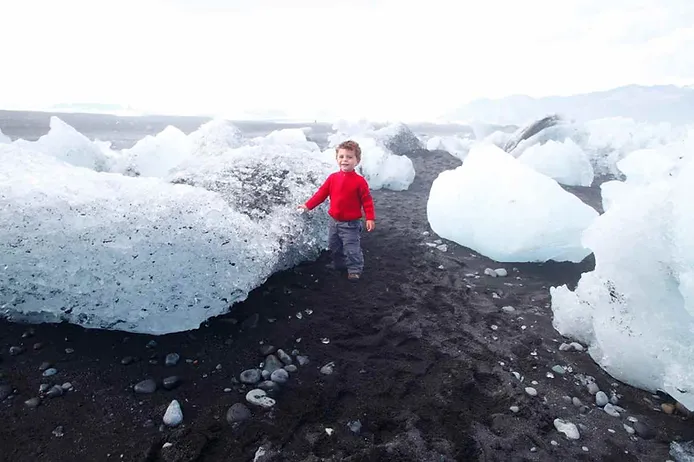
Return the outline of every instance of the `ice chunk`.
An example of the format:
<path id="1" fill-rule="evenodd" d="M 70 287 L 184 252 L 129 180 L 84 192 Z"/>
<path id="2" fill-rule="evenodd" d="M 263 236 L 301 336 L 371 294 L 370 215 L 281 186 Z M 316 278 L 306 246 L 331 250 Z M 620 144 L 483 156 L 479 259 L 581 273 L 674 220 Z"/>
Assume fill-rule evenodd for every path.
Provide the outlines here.
<path id="1" fill-rule="evenodd" d="M 162 178 L 166 176 L 170 170 L 191 156 L 192 144 L 187 135 L 177 128 L 168 125 L 163 131 L 154 136 L 147 136 L 137 142 L 132 148 L 122 150 L 111 171 L 136 176 L 157 177 Z"/>
<path id="2" fill-rule="evenodd" d="M 296 214 L 296 206 L 319 187 L 330 168 L 316 156 L 279 148 L 285 154 L 265 153 L 258 147 L 221 157 L 199 157 L 200 165 L 186 161 L 187 170 L 177 169 L 176 180 L 197 185 L 172 184 L 161 178 L 137 178 L 74 167 L 58 160 L 60 152 L 52 157 L 3 143 L 0 147 L 0 196 L 4 199 L 0 212 L 0 305 L 3 315 L 13 320 L 44 322 L 68 321 L 82 326 L 161 334 L 195 328 L 207 318 L 226 312 L 232 304 L 245 298 L 249 291 L 260 285 L 274 271 L 313 257 L 327 245 L 325 214 Z"/>
<path id="3" fill-rule="evenodd" d="M 11 143 L 11 139 L 2 132 L 2 130 L 0 130 L 0 144 L 7 144 Z"/>
<path id="4" fill-rule="evenodd" d="M 562 118 L 557 115 L 550 115 L 541 119 L 534 121 L 526 126 L 519 129 L 510 138 L 504 147 L 504 150 L 509 153 L 515 150 L 523 141 L 532 139 L 533 137 L 537 137 L 538 134 L 547 129 L 563 122 Z"/>
<path id="5" fill-rule="evenodd" d="M 389 125 L 378 130 L 375 133 L 376 138 L 381 140 L 386 148 L 397 155 L 403 155 L 412 150 L 423 149 L 422 143 L 407 125 L 399 123 Z"/>
<path id="6" fill-rule="evenodd" d="M 352 124 L 342 121 L 333 125 L 337 132 L 329 136 L 329 148 L 324 151 L 325 158 L 334 162 L 335 156 L 335 147 L 347 139 L 351 139 L 359 143 L 362 153 L 361 163 L 357 166 L 357 171 L 365 177 L 371 189 L 388 189 L 398 191 L 407 190 L 415 177 L 414 165 L 409 157 L 402 155 L 396 155 L 385 146 L 389 145 L 397 149 L 406 149 L 408 136 L 404 135 L 400 138 L 391 138 L 402 133 L 399 129 L 400 125 L 378 131 L 364 121 L 356 124 Z"/>
<path id="7" fill-rule="evenodd" d="M 304 129 L 295 128 L 290 129 L 285 129 L 275 130 L 263 137 L 258 137 L 252 140 L 254 145 L 263 145 L 282 146 L 286 147 L 291 146 L 292 148 L 304 150 L 312 152 L 320 152 L 320 147 L 314 142 L 308 141 Z"/>
<path id="8" fill-rule="evenodd" d="M 466 139 L 455 136 L 434 136 L 427 141 L 426 148 L 431 151 L 436 150 L 442 150 L 447 152 L 461 160 L 465 159 L 473 142 L 473 140 Z"/>
<path id="9" fill-rule="evenodd" d="M 582 275 L 575 292 L 564 286 L 551 288 L 554 327 L 562 334 L 586 342 L 592 358 L 614 377 L 634 386 L 652 391 L 663 390 L 690 408 L 694 407 L 694 371 L 691 367 L 694 356 L 694 208 L 690 205 L 694 192 L 694 135 L 685 142 L 678 143 L 681 160 L 657 170 L 670 173 L 644 181 L 644 173 L 653 168 L 650 156 L 636 156 L 625 163 L 636 179 L 628 177 L 624 185 L 629 194 L 619 193 L 613 197 L 609 209 L 584 232 L 583 243 L 594 252 L 596 261 L 595 270 Z"/>
<path id="10" fill-rule="evenodd" d="M 48 133 L 33 142 L 20 139 L 12 143 L 19 147 L 49 155 L 75 166 L 88 168 L 95 171 L 108 171 L 111 167 L 111 161 L 99 147 L 72 127 L 53 115 L 49 123 L 50 128 Z"/>
<path id="11" fill-rule="evenodd" d="M 525 151 L 518 159 L 524 164 L 564 185 L 591 187 L 594 177 L 593 168 L 585 152 L 571 139 L 565 139 L 562 143 L 550 140 L 545 143 L 532 146 Z"/>
<path id="12" fill-rule="evenodd" d="M 549 260 L 580 262 L 591 252 L 581 244 L 581 234 L 598 215 L 596 211 L 582 202 L 578 198 L 562 189 L 557 182 L 529 168 L 496 146 L 480 144 L 473 147 L 463 165 L 455 169 L 441 173 L 432 185 L 427 206 L 428 220 L 434 231 L 440 236 L 472 249 L 496 261 L 511 262 L 541 262 Z"/>
<path id="13" fill-rule="evenodd" d="M 223 155 L 230 149 L 238 148 L 244 144 L 244 138 L 241 132 L 238 128 L 228 121 L 223 119 L 213 119 L 200 127 L 188 136 L 192 145 L 192 156 L 210 156 Z"/>

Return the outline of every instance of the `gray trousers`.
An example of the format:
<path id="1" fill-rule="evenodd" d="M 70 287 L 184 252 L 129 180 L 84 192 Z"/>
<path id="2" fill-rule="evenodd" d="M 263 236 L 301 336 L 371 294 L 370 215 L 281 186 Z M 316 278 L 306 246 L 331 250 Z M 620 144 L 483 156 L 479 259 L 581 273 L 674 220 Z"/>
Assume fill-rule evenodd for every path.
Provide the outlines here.
<path id="1" fill-rule="evenodd" d="M 361 246 L 361 234 L 363 230 L 362 220 L 345 221 L 347 222 L 337 221 L 331 218 L 329 226 L 329 248 L 332 254 L 334 266 L 338 269 L 347 269 L 348 273 L 361 273 L 364 266 L 364 261 Z"/>

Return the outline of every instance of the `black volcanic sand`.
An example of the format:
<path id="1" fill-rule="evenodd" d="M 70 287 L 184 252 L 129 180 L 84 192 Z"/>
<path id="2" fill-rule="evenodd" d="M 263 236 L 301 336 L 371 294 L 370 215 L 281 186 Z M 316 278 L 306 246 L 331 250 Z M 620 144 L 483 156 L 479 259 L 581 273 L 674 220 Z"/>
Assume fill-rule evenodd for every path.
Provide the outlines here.
<path id="1" fill-rule="evenodd" d="M 440 171 L 458 166 L 460 162 L 444 152 L 412 153 L 418 176 L 407 192 L 374 191 L 378 215 L 377 230 L 363 237 L 367 270 L 358 284 L 325 269 L 326 257 L 272 277 L 227 315 L 212 320 L 198 330 L 159 337 L 85 329 L 70 325 L 35 325 L 32 337 L 21 338 L 30 326 L 0 322 L 0 372 L 17 393 L 0 403 L 0 461 L 254 461 L 281 461 L 522 461 L 529 460 L 667 461 L 670 440 L 692 440 L 694 431 L 689 420 L 659 411 L 660 400 L 646 392 L 618 383 L 600 370 L 585 352 L 561 352 L 557 347 L 564 341 L 551 325 L 549 285 L 574 283 L 592 264 L 498 264 L 450 242 L 447 253 L 428 246 L 426 204 L 429 185 Z M 224 417 L 230 405 L 243 401 L 248 387 L 233 382 L 243 370 L 255 367 L 264 359 L 258 350 L 261 342 L 308 355 L 310 363 L 291 375 L 270 412 L 253 407 L 250 421 L 229 425 Z M 603 412 L 575 376 L 579 373 L 593 376 L 606 393 L 615 386 L 628 413 L 617 419 Z M 184 380 L 174 391 L 159 389 L 151 395 L 135 395 L 131 386 L 149 377 L 158 380 L 176 374 Z M 39 385 L 70 382 L 74 388 L 62 397 L 45 398 L 37 409 L 25 407 L 24 401 L 38 395 Z M 159 429 L 166 407 L 173 398 L 181 402 L 185 423 L 176 429 Z M 557 416 L 582 425 L 580 441 L 572 441 L 556 431 L 552 423 Z M 633 415 L 654 430 L 654 439 L 629 436 L 622 425 Z M 562 399 L 565 395 L 579 397 L 590 409 L 585 415 Z M 509 277 L 495 279 L 482 274 L 485 268 L 508 268 Z M 47 360 L 59 370 L 57 375 L 43 379 L 38 367 Z M 546 373 L 556 364 L 572 367 L 572 372 L 547 379 Z M 165 367 L 162 359 L 172 351 L 183 357 L 177 366 Z M 532 398 L 523 391 L 535 379 L 538 396 Z M 332 361 L 335 373 L 323 376 L 318 369 Z M 358 434 L 348 429 L 348 423 L 358 419 L 362 425 Z M 17 345 L 27 350 L 11 357 L 9 347 Z M 121 365 L 122 357 L 135 356 L 133 364 Z M 509 304 L 517 309 L 509 314 L 500 309 Z M 525 376 L 522 383 L 511 374 L 514 370 Z M 516 415 L 508 409 L 516 404 L 521 409 Z M 52 434 L 61 425 L 62 437 Z M 146 347 L 153 338 L 157 346 Z"/>

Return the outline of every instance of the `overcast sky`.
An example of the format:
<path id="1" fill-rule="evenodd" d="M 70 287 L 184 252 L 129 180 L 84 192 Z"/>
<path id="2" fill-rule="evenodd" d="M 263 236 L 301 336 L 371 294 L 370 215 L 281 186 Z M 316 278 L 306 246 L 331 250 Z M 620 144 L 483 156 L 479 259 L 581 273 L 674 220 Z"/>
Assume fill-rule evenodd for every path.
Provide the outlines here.
<path id="1" fill-rule="evenodd" d="M 0 3 L 0 108 L 34 107 L 67 102 L 119 103 L 161 112 L 238 114 L 243 111 L 283 110 L 291 115 L 309 116 L 323 109 L 343 117 L 387 118 L 404 120 L 429 119 L 472 99 L 520 94 L 535 96 L 582 93 L 628 84 L 694 84 L 694 2 L 687 0 L 534 0 L 526 3 L 513 0 L 430 0 L 425 1 L 394 0 L 20 0 Z"/>

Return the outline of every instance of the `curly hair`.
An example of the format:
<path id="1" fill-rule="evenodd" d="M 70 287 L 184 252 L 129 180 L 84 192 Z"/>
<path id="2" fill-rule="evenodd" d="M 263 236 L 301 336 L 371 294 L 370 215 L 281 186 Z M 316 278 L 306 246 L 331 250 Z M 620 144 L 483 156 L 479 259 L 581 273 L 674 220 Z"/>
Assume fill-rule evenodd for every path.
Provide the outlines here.
<path id="1" fill-rule="evenodd" d="M 336 148 L 336 154 L 340 149 L 344 149 L 350 151 L 354 153 L 357 161 L 361 161 L 361 149 L 358 143 L 352 140 L 348 140 L 339 144 Z"/>

